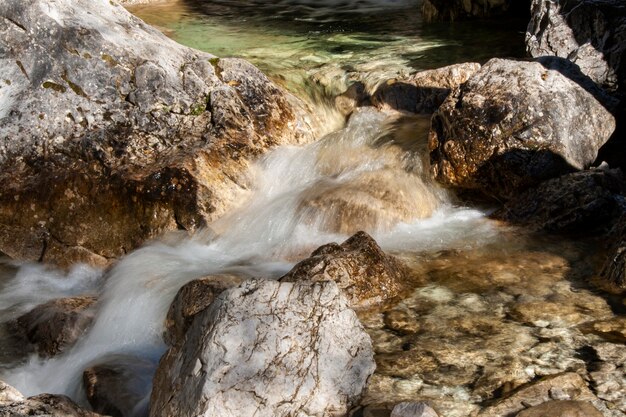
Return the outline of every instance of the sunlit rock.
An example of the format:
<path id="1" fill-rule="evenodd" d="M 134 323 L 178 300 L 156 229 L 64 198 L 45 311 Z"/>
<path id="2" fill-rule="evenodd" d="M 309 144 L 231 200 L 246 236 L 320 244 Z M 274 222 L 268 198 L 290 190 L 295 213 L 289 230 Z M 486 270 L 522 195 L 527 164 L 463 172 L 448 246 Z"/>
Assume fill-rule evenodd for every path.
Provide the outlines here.
<path id="1" fill-rule="evenodd" d="M 2 381 L 0 381 L 0 406 L 23 401 L 25 398 L 18 390 Z"/>
<path id="2" fill-rule="evenodd" d="M 375 368 L 371 341 L 335 283 L 285 283 L 251 280 L 224 292 L 205 310 L 196 317 L 182 342 L 168 351 L 161 361 L 155 377 L 150 409 L 150 416 L 181 416 L 214 415 L 223 417 L 297 415 L 316 417 L 329 417 L 347 414 L 348 410 L 360 396 L 368 378 Z"/>
<path id="3" fill-rule="evenodd" d="M 550 178 L 588 167 L 596 159 L 598 150 L 609 138 L 615 127 L 614 117 L 593 95 L 558 71 L 548 69 L 539 63 L 492 59 L 464 84 L 453 92 L 433 116 L 430 138 L 432 173 L 439 182 L 448 186 L 481 191 L 490 196 L 507 199 L 516 195 L 522 190 Z"/>
<path id="4" fill-rule="evenodd" d="M 164 231 L 180 229 L 195 230 L 225 213 L 250 186 L 245 173 L 251 159 L 275 145 L 299 143 L 313 139 L 311 120 L 302 103 L 280 88 L 249 63 L 238 59 L 221 59 L 177 44 L 109 0 L 86 0 L 32 1 L 8 0 L 0 3 L 0 43 L 5 51 L 0 62 L 0 131 L 0 179 L 4 187 L 0 196 L 0 250 L 16 259 L 42 260 L 63 265 L 81 261 L 103 265 Z"/>
<path id="5" fill-rule="evenodd" d="M 544 403 L 527 409 L 517 414 L 516 417 L 603 417 L 602 413 L 596 409 L 593 405 L 588 402 L 578 401 L 549 401 Z"/>
<path id="6" fill-rule="evenodd" d="M 10 326 L 30 343 L 34 345 L 41 356 L 53 356 L 58 354 L 70 347 L 85 333 L 94 318 L 95 312 L 93 308 L 97 298 L 89 296 L 78 297 L 53 300 L 38 306 L 29 312 L 16 319 Z"/>
<path id="7" fill-rule="evenodd" d="M 334 281 L 345 294 L 352 307 L 366 307 L 380 303 L 397 295 L 407 280 L 407 271 L 404 265 L 393 256 L 385 254 L 375 241 L 366 232 L 359 232 L 341 244 L 333 243 L 322 246 L 313 252 L 310 257 L 300 262 L 288 273 L 279 280 L 283 282 L 313 281 L 318 282 Z"/>
<path id="8" fill-rule="evenodd" d="M 200 278 L 192 281 L 184 285 L 178 292 L 168 311 L 165 324 L 164 340 L 171 346 L 172 346 L 182 339 L 190 326 L 195 316 L 208 307 L 220 293 L 227 289 L 238 285 L 242 282 L 242 278 L 234 275 L 216 275 Z"/>

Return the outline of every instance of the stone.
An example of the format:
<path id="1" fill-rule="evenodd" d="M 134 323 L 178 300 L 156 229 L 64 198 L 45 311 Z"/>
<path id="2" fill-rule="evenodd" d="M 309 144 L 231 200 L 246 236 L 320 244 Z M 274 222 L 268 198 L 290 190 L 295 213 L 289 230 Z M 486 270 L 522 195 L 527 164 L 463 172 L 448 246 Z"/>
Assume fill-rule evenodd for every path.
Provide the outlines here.
<path id="1" fill-rule="evenodd" d="M 585 323 L 579 327 L 582 332 L 595 334 L 610 342 L 621 343 L 626 344 L 626 317 L 617 316 L 612 318 Z M 625 356 L 624 360 L 626 360 Z"/>
<path id="2" fill-rule="evenodd" d="M 445 100 L 452 90 L 465 82 L 480 69 L 481 65 L 477 63 L 462 63 L 436 69 L 418 72 L 405 78 L 391 79 L 380 85 L 372 96 L 371 100 L 374 105 L 383 110 L 399 110 L 414 113 L 433 114 Z"/>
<path id="3" fill-rule="evenodd" d="M 336 243 L 332 243 L 322 246 L 314 251 L 310 257 L 300 262 L 279 281 L 284 282 L 312 281 L 317 282 L 335 281 L 347 297 L 352 308 L 363 308 L 378 304 L 399 294 L 406 280 L 406 270 L 403 264 L 394 257 L 383 252 L 374 239 L 365 232 L 358 232 L 340 245 Z"/>
<path id="4" fill-rule="evenodd" d="M 396 405 L 393 409 L 391 413 L 391 417 L 438 417 L 438 414 L 430 407 L 425 403 L 418 403 L 404 402 Z"/>
<path id="5" fill-rule="evenodd" d="M 596 159 L 599 148 L 609 139 L 615 128 L 615 119 L 607 109 L 589 92 L 560 72 L 546 68 L 540 62 L 525 62 L 501 59 L 492 59 L 467 81 L 452 93 L 433 116 L 429 139 L 432 174 L 437 181 L 447 186 L 480 191 L 489 196 L 506 200 L 515 196 L 521 191 L 548 179 L 589 167 Z"/>
<path id="6" fill-rule="evenodd" d="M 24 337 L 27 341 L 35 346 L 40 356 L 48 357 L 57 355 L 73 345 L 84 333 L 89 327 L 94 317 L 93 307 L 97 301 L 95 297 L 86 296 L 56 299 L 36 307 L 32 310 L 16 319 L 11 325 L 15 332 Z"/>
<path id="7" fill-rule="evenodd" d="M 428 22 L 439 21 L 451 21 L 474 18 L 484 18 L 506 16 L 515 16 L 523 13 L 523 8 L 527 6 L 527 2 L 519 0 L 423 0 L 421 10 L 424 20 Z"/>
<path id="8" fill-rule="evenodd" d="M 117 355 L 113 357 L 103 358 L 99 363 L 88 368 L 83 372 L 83 384 L 87 399 L 93 410 L 98 413 L 115 417 L 129 417 L 147 414 L 147 400 L 150 394 L 150 389 L 155 367 L 153 362 L 138 357 Z"/>
<path id="9" fill-rule="evenodd" d="M 626 185 L 620 170 L 602 170 L 598 169 L 573 173 L 550 179 L 513 197 L 500 209 L 491 216 L 498 219 L 530 227 L 536 230 L 580 234 L 590 234 L 608 232 L 607 228 L 616 223 L 626 209 Z"/>
<path id="10" fill-rule="evenodd" d="M 246 416 L 269 417 L 284 415 L 323 417 L 345 415 L 358 399 L 375 367 L 371 342 L 335 282 L 302 282 L 294 283 L 271 281 L 249 280 L 220 294 L 208 308 L 198 314 L 182 342 L 168 351 L 162 359 L 155 376 L 150 409 L 150 417 L 212 415 L 224 417 Z"/>
<path id="11" fill-rule="evenodd" d="M 626 292 L 626 214 L 616 221 L 608 236 L 608 255 L 598 275 L 597 284 L 605 290 L 614 293 L 618 294 Z"/>
<path id="12" fill-rule="evenodd" d="M 8 405 L 9 404 L 23 401 L 25 398 L 18 390 L 2 381 L 0 381 L 0 407 L 4 405 Z"/>
<path id="13" fill-rule="evenodd" d="M 4 184 L 0 199 L 0 250 L 15 259 L 50 262 L 63 266 L 80 261 L 102 266 L 163 232 L 180 229 L 195 231 L 230 210 L 249 191 L 250 180 L 246 172 L 251 161 L 275 145 L 304 143 L 313 139 L 314 118 L 303 103 L 279 87 L 249 63 L 239 59 L 223 59 L 179 45 L 135 17 L 118 4 L 107 0 L 83 0 L 33 1 L 7 0 L 0 3 L 0 44 L 2 48 L 0 90 L 0 181 Z"/>
<path id="14" fill-rule="evenodd" d="M 580 67 L 581 71 L 604 88 L 615 92 L 618 88 L 624 92 L 626 79 L 626 4 L 620 0 L 532 0 L 531 11 L 532 16 L 526 34 L 526 45 L 528 53 L 533 57 L 546 56 L 555 56 L 568 59 Z"/>
<path id="15" fill-rule="evenodd" d="M 595 406 L 598 404 L 598 400 L 588 387 L 580 375 L 573 373 L 565 373 L 543 378 L 537 382 L 533 382 L 515 391 L 508 396 L 499 400 L 494 404 L 482 410 L 477 417 L 497 417 L 513 415 L 530 407 L 533 407 L 554 400 L 560 400 L 584 402 L 590 402 Z"/>
<path id="16" fill-rule="evenodd" d="M 177 293 L 167 313 L 165 324 L 164 339 L 167 344 L 172 346 L 182 339 L 190 326 L 195 316 L 207 308 L 220 293 L 229 288 L 236 286 L 243 281 L 240 277 L 232 275 L 215 275 L 200 278 L 192 281 L 184 285 Z"/>
<path id="17" fill-rule="evenodd" d="M 16 389 L 1 381 L 0 382 L 0 416 L 5 417 L 32 416 L 67 417 L 100 417 L 101 415 L 81 408 L 68 397 L 61 395 L 43 394 L 27 398 L 24 398 Z"/>
<path id="18" fill-rule="evenodd" d="M 596 409 L 593 405 L 588 402 L 576 401 L 551 401 L 529 408 L 517 414 L 516 417 L 603 417 L 603 414 Z"/>

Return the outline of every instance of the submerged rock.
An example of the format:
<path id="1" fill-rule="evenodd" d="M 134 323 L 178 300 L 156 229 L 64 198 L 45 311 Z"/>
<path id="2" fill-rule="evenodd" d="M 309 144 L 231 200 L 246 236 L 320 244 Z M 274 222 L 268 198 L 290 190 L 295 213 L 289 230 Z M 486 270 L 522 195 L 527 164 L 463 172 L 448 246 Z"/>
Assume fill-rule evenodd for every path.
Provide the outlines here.
<path id="1" fill-rule="evenodd" d="M 168 311 L 165 324 L 164 339 L 168 345 L 173 346 L 182 339 L 190 326 L 195 316 L 207 308 L 220 293 L 241 283 L 243 278 L 232 275 L 216 275 L 200 278 L 192 281 L 184 285 L 177 293 Z"/>
<path id="2" fill-rule="evenodd" d="M 150 409 L 150 416 L 179 416 L 214 415 L 223 417 L 297 415 L 316 417 L 328 417 L 344 415 L 360 396 L 368 378 L 375 368 L 371 342 L 335 282 L 313 283 L 286 283 L 252 280 L 224 292 L 205 310 L 196 317 L 182 342 L 168 351 L 161 361 L 155 377 Z"/>
<path id="3" fill-rule="evenodd" d="M 381 85 L 372 96 L 371 100 L 374 105 L 384 110 L 389 109 L 406 111 L 414 113 L 434 113 L 448 96 L 452 90 L 465 82 L 481 68 L 479 63 L 462 63 L 431 70 L 419 72 L 405 78 L 389 80 Z"/>
<path id="4" fill-rule="evenodd" d="M 144 415 L 147 411 L 148 401 L 152 379 L 154 372 L 154 363 L 140 358 L 129 356 L 118 356 L 112 358 L 108 358 L 101 363 L 90 367 L 83 372 L 83 383 L 87 399 L 95 412 L 115 417 L 130 417 L 138 415 Z"/>
<path id="5" fill-rule="evenodd" d="M 526 33 L 526 44 L 529 54 L 534 57 L 550 55 L 568 59 L 580 67 L 581 71 L 607 90 L 626 89 L 626 4 L 621 0 L 532 0 L 532 17 Z"/>
<path id="6" fill-rule="evenodd" d="M 621 216 L 626 210 L 626 185 L 620 170 L 592 170 L 569 174 L 543 182 L 538 186 L 525 191 L 509 200 L 501 209 L 494 213 L 493 217 L 514 223 L 521 224 L 537 229 L 553 232 L 565 232 L 581 234 L 590 234 L 607 231 Z"/>
<path id="7" fill-rule="evenodd" d="M 127 12 L 123 7 L 107 0 L 86 0 L 32 1 L 8 0 L 0 4 L 0 44 L 5 52 L 0 60 L 0 179 L 4 185 L 0 198 L 0 250 L 16 259 L 42 260 L 64 265 L 81 261 L 100 265 L 129 251 L 147 239 L 172 229 L 194 230 L 226 212 L 249 186 L 244 173 L 250 160 L 277 144 L 298 143 L 314 138 L 307 112 L 301 102 L 275 85 L 256 68 L 240 59 L 221 59 L 177 44 Z"/>
<path id="8" fill-rule="evenodd" d="M 348 298 L 350 305 L 354 308 L 367 307 L 384 301 L 397 295 L 406 281 L 406 268 L 395 257 L 385 254 L 372 237 L 364 232 L 359 232 L 341 244 L 333 243 L 322 246 L 313 252 L 310 257 L 295 265 L 293 269 L 280 279 L 281 282 L 288 282 L 311 281 L 318 282 L 335 281 Z"/>
<path id="9" fill-rule="evenodd" d="M 522 190 L 550 178 L 588 167 L 596 158 L 598 150 L 609 138 L 615 127 L 614 117 L 587 91 L 561 73 L 548 69 L 539 63 L 492 59 L 464 84 L 453 92 L 433 116 L 430 137 L 432 172 L 435 178 L 444 185 L 479 190 L 488 195 L 506 199 L 513 197 Z"/>
<path id="10" fill-rule="evenodd" d="M 29 312 L 16 319 L 11 326 L 17 333 L 25 337 L 28 342 L 34 345 L 41 356 L 55 356 L 74 344 L 89 327 L 94 317 L 94 312 L 92 308 L 96 302 L 96 297 L 83 296 L 71 298 L 57 299 L 38 306 Z"/>

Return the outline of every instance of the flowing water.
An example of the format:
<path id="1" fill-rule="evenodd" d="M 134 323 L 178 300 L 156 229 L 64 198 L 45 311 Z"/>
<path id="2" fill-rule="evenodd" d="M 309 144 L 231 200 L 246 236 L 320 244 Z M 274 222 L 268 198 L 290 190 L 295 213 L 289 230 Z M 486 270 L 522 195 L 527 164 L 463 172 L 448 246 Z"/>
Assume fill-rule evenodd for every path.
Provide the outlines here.
<path id="1" fill-rule="evenodd" d="M 426 137 L 429 124 L 427 117 L 380 113 L 363 107 L 334 132 L 307 146 L 276 148 L 252 167 L 253 192 L 240 207 L 194 236 L 173 233 L 132 252 L 106 272 L 78 265 L 66 275 L 40 265 L 19 265 L 6 260 L 1 265 L 0 309 L 5 322 L 50 299 L 80 294 L 98 295 L 94 324 L 75 346 L 51 360 L 25 354 L 7 342 L 0 346 L 1 377 L 27 395 L 62 392 L 85 404 L 81 373 L 89 366 L 125 356 L 143 364 L 135 379 L 143 398 L 126 415 L 145 416 L 152 372 L 165 349 L 161 336 L 166 312 L 178 289 L 189 280 L 212 274 L 231 274 L 247 277 L 278 278 L 319 245 L 342 240 L 362 228 L 372 234 L 385 250 L 395 253 L 411 267 L 416 277 L 415 289 L 390 305 L 360 314 L 375 344 L 378 366 L 363 403 L 382 408 L 396 401 L 429 399 L 449 416 L 465 416 L 496 394 L 540 376 L 586 367 L 578 352 L 582 347 L 605 342 L 599 336 L 585 333 L 576 326 L 589 321 L 614 319 L 616 307 L 584 284 L 595 268 L 593 244 L 534 237 L 487 219 L 484 210 L 464 206 L 430 180 L 428 173 Z M 180 42 L 222 56 L 245 57 L 315 106 L 323 117 L 338 120 L 331 99 L 356 78 L 374 83 L 395 75 L 458 62 L 521 54 L 521 35 L 508 25 L 422 25 L 416 1 L 223 1 L 200 3 L 179 2 L 134 8 L 134 12 Z M 548 308 L 551 314 L 533 313 Z"/>

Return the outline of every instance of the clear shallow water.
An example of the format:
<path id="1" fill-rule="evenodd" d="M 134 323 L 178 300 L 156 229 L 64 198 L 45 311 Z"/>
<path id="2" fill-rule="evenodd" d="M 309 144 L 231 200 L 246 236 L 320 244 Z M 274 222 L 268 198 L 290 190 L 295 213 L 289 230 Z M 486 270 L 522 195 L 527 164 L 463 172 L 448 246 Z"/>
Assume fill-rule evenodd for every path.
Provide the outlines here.
<path id="1" fill-rule="evenodd" d="M 178 289 L 192 279 L 218 273 L 277 278 L 321 244 L 344 239 L 361 228 L 371 233 L 384 249 L 398 254 L 412 267 L 419 279 L 414 291 L 395 304 L 364 314 L 362 319 L 376 346 L 379 369 L 364 400 L 368 404 L 411 399 L 434 399 L 450 409 L 448 416 L 468 414 L 472 407 L 489 397 L 503 379 L 489 361 L 504 369 L 512 345 L 518 353 L 544 340 L 545 321 L 534 323 L 525 316 L 511 321 L 509 313 L 521 303 L 557 299 L 570 310 L 586 312 L 585 320 L 613 317 L 605 300 L 585 287 L 583 277 L 570 274 L 574 267 L 591 275 L 593 260 L 576 263 L 589 249 L 564 242 L 544 244 L 517 231 L 486 219 L 483 211 L 463 206 L 429 179 L 426 146 L 428 118 L 387 115 L 362 109 L 342 128 L 308 146 L 277 148 L 252 167 L 253 191 L 245 203 L 198 235 L 172 234 L 132 252 L 107 272 L 78 267 L 67 276 L 36 264 L 5 268 L 0 304 L 4 319 L 10 319 L 51 298 L 81 294 L 98 294 L 99 300 L 94 325 L 72 349 L 49 361 L 36 356 L 22 357 L 7 348 L 0 377 L 29 395 L 45 392 L 66 394 L 83 403 L 82 370 L 115 355 L 129 355 L 147 363 L 139 380 L 148 381 L 165 346 L 160 338 L 167 309 Z M 365 77 L 374 83 L 396 75 L 464 61 L 483 61 L 494 56 L 520 56 L 523 48 L 520 34 L 503 24 L 421 25 L 416 2 L 340 1 L 316 2 L 306 0 L 274 2 L 186 2 L 133 8 L 134 12 L 181 43 L 219 55 L 245 57 L 322 111 L 332 113 L 332 98 L 357 77 Z M 574 360 L 577 346 L 590 342 L 565 319 L 553 324 L 580 345 L 561 343 L 552 362 L 542 359 L 541 352 L 527 355 L 522 372 L 513 384 L 540 374 L 550 374 L 581 365 Z M 438 366 L 400 368 L 422 356 L 445 356 Z M 487 383 L 479 383 L 477 374 L 464 371 L 476 360 L 483 361 Z M 456 353 L 476 349 L 475 356 L 455 356 L 437 346 L 457 346 Z M 129 415 L 144 416 L 148 400 L 146 396 Z M 583 303 L 579 306 L 571 295 L 584 292 Z M 408 328 L 402 324 L 402 313 L 411 319 Z M 525 336 L 519 343 L 511 342 L 519 335 Z M 518 298 L 525 293 L 535 298 Z"/>

